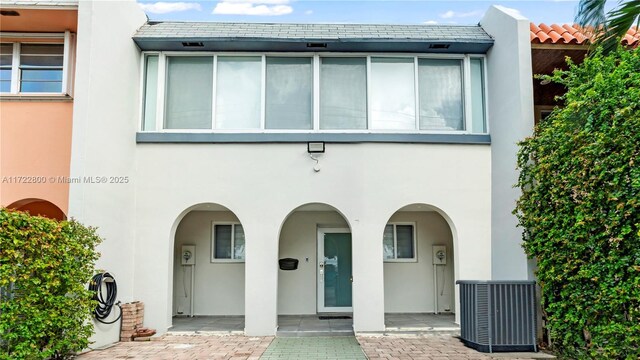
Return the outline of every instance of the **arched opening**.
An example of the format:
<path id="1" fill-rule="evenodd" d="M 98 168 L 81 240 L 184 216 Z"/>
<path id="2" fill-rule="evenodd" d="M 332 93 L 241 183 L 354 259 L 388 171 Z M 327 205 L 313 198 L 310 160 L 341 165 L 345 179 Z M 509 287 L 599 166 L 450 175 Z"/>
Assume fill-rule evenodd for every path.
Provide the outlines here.
<path id="1" fill-rule="evenodd" d="M 335 208 L 329 205 L 320 203 L 309 203 L 301 206 L 293 210 L 284 221 L 279 236 L 279 257 L 281 265 L 278 276 L 278 333 L 327 335 L 337 333 L 348 333 L 353 331 L 352 308 L 352 249 L 351 228 L 345 217 Z M 287 267 L 287 264 L 295 264 L 297 259 L 297 265 Z"/>
<path id="2" fill-rule="evenodd" d="M 455 293 L 454 238 L 455 234 L 446 217 L 438 208 L 425 204 L 412 204 L 401 208 L 393 214 L 385 225 L 382 238 L 383 243 L 385 324 L 387 331 L 403 331 L 409 329 L 416 331 L 430 331 L 435 329 L 456 328 L 455 319 Z"/>
<path id="3" fill-rule="evenodd" d="M 7 208 L 26 212 L 34 216 L 40 216 L 61 221 L 66 220 L 66 216 L 62 210 L 58 207 L 52 203 L 48 201 L 40 199 L 30 198 L 32 199 L 25 199 L 17 201 L 7 206 Z"/>
<path id="4" fill-rule="evenodd" d="M 173 289 L 172 306 L 173 325 L 169 331 L 204 331 L 234 333 L 242 333 L 244 329 L 245 279 L 245 238 L 242 223 L 232 211 L 221 205 L 213 203 L 197 204 L 188 209 L 182 216 L 175 230 L 173 253 Z"/>

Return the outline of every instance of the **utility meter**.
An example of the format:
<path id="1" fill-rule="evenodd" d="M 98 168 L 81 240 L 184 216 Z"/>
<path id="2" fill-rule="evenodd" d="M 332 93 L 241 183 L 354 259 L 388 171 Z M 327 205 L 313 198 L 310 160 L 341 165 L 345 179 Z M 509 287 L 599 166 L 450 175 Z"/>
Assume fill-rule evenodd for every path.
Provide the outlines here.
<path id="1" fill-rule="evenodd" d="M 446 265 L 447 255 L 446 250 L 446 246 L 442 245 L 434 245 L 432 249 L 433 249 L 433 264 L 436 265 Z"/>
<path id="2" fill-rule="evenodd" d="M 195 265 L 195 246 L 193 245 L 184 245 L 182 246 L 181 257 L 181 264 L 184 265 Z"/>

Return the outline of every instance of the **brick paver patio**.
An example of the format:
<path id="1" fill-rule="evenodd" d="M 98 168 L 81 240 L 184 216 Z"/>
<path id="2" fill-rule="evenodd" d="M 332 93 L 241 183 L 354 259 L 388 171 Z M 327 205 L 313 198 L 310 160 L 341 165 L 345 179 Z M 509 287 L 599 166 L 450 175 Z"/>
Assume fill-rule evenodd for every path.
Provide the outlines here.
<path id="1" fill-rule="evenodd" d="M 272 341 L 274 337 L 250 337 L 238 335 L 221 336 L 217 335 L 165 335 L 146 342 L 121 342 L 112 347 L 102 350 L 95 350 L 77 357 L 81 360 L 144 359 L 162 360 L 166 359 L 177 360 L 210 359 L 259 359 Z"/>
<path id="2" fill-rule="evenodd" d="M 497 359 L 521 360 L 534 358 L 527 355 L 499 354 L 487 355 L 466 347 L 456 338 L 450 335 L 376 335 L 358 336 L 357 339 L 351 336 L 333 337 L 301 337 L 297 338 L 277 337 L 250 337 L 237 335 L 165 335 L 147 342 L 134 342 L 120 343 L 103 350 L 95 350 L 79 356 L 79 360 L 134 359 L 172 360 L 211 359 L 263 359 L 268 360 L 281 359 L 377 359 L 422 360 L 484 360 Z M 536 354 L 535 358 L 540 358 L 545 354 Z"/>
<path id="3" fill-rule="evenodd" d="M 380 336 L 358 336 L 357 339 L 368 359 L 432 360 L 488 360 L 498 358 L 513 360 L 528 360 L 534 358 L 525 356 L 519 357 L 512 354 L 484 354 L 467 347 L 457 338 L 450 335 L 433 335 L 402 335 Z M 544 354 L 536 354 L 535 358 L 543 358 Z"/>

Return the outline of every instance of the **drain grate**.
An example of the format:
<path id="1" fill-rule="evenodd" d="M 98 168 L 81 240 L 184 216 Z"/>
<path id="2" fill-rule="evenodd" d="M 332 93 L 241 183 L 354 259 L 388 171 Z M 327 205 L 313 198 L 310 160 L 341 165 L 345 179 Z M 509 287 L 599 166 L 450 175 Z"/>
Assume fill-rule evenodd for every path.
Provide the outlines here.
<path id="1" fill-rule="evenodd" d="M 350 316 L 340 315 L 338 316 L 319 316 L 319 319 L 322 320 L 329 320 L 346 319 L 352 319 L 352 317 Z"/>

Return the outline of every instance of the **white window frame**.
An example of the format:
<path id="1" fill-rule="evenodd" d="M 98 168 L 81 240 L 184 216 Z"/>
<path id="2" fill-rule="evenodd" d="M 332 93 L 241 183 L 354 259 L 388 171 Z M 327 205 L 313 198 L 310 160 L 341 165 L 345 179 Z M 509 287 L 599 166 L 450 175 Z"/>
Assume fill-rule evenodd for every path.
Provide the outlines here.
<path id="1" fill-rule="evenodd" d="M 235 258 L 235 226 L 242 225 L 240 222 L 212 222 L 211 231 L 211 263 L 244 263 L 246 260 L 246 234 L 245 237 L 245 259 L 239 259 Z M 215 225 L 231 225 L 231 258 L 215 258 Z"/>
<path id="2" fill-rule="evenodd" d="M 10 92 L 1 92 L 0 97 L 14 97 L 27 98 L 50 97 L 65 97 L 73 95 L 73 76 L 71 66 L 74 62 L 75 46 L 75 35 L 68 31 L 62 33 L 20 33 L 0 32 L 0 37 L 11 40 L 2 41 L 2 44 L 13 44 L 13 50 Z M 63 53 L 62 80 L 60 92 L 20 92 L 21 73 L 20 70 L 20 50 L 22 44 L 43 44 L 41 45 L 63 44 L 64 48 Z"/>
<path id="3" fill-rule="evenodd" d="M 417 226 L 416 222 L 388 222 L 385 226 L 393 225 L 393 245 L 394 257 L 390 259 L 384 259 L 384 253 L 383 256 L 383 261 L 386 263 L 397 263 L 418 262 L 417 236 Z M 408 225 L 412 226 L 413 258 L 397 258 L 397 231 L 395 227 L 399 225 Z"/>
<path id="4" fill-rule="evenodd" d="M 183 51 L 146 51 L 142 53 L 140 65 L 141 70 L 140 91 L 141 95 L 145 93 L 144 85 L 145 61 L 147 55 L 158 55 L 158 78 L 156 122 L 155 131 L 143 130 L 143 115 L 144 98 L 140 99 L 140 113 L 139 131 L 167 133 L 322 133 L 375 133 L 434 134 L 489 134 L 487 76 L 486 54 L 437 54 L 425 53 L 421 54 L 405 53 L 319 53 L 315 52 L 283 53 L 267 52 L 263 53 L 237 52 L 205 52 Z M 166 58 L 178 56 L 194 56 L 211 57 L 213 61 L 213 93 L 211 129 L 165 129 L 164 125 L 166 89 L 165 85 L 167 73 Z M 367 109 L 367 129 L 320 129 L 320 61 L 321 57 L 357 57 L 366 59 Z M 266 58 L 271 56 L 278 57 L 306 57 L 311 58 L 313 79 L 312 84 L 312 130 L 283 129 L 265 129 L 266 105 Z M 217 60 L 219 56 L 250 57 L 261 57 L 262 61 L 260 128 L 252 129 L 215 129 Z M 414 62 L 414 86 L 416 106 L 415 123 L 415 129 L 400 130 L 386 129 L 369 129 L 371 118 L 370 86 L 371 82 L 371 59 L 380 57 L 403 58 L 412 58 Z M 418 59 L 457 59 L 462 61 L 463 115 L 464 130 L 419 130 L 419 84 Z M 472 133 L 472 113 L 469 108 L 471 105 L 470 58 L 481 58 L 483 62 L 485 125 L 486 132 L 482 133 Z"/>

